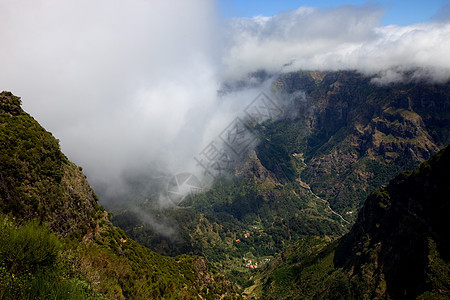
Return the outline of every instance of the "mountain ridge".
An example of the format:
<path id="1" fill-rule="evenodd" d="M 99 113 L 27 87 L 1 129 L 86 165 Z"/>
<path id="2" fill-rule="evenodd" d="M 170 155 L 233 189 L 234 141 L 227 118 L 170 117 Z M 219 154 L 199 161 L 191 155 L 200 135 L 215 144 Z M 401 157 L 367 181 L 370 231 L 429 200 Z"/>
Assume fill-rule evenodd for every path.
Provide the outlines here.
<path id="1" fill-rule="evenodd" d="M 222 275 L 212 269 L 202 257 L 183 255 L 175 257 L 166 257 L 156 253 L 132 240 L 121 230 L 113 225 L 110 220 L 111 215 L 98 204 L 98 198 L 79 167 L 72 163 L 60 150 L 58 141 L 29 115 L 21 109 L 21 99 L 8 92 L 1 92 L 0 97 L 0 294 L 1 299 L 56 298 L 78 299 L 173 298 L 193 299 L 199 297 L 219 299 L 225 298 L 234 299 L 240 298 L 229 281 Z"/>
<path id="2" fill-rule="evenodd" d="M 316 194 L 330 202 L 331 206 L 341 213 L 358 208 L 371 189 L 375 189 L 404 168 L 412 168 L 418 163 L 426 159 L 450 142 L 450 83 L 440 84 L 431 84 L 423 82 L 400 83 L 382 86 L 372 83 L 372 78 L 352 71 L 324 72 L 310 72 L 300 71 L 282 75 L 275 81 L 275 88 L 278 94 L 292 95 L 301 90 L 305 92 L 304 96 L 295 102 L 298 107 L 299 117 L 304 121 L 303 130 L 307 131 L 306 141 L 296 147 L 302 150 L 307 165 L 301 176 L 304 181 L 308 183 Z M 370 168 L 385 169 L 386 173 L 383 177 L 379 174 L 375 176 Z M 360 199 L 353 203 L 345 199 Z"/>
<path id="3" fill-rule="evenodd" d="M 449 187 L 450 145 L 415 169 L 401 173 L 391 180 L 388 185 L 380 188 L 370 194 L 350 232 L 338 241 L 333 242 L 325 237 L 316 237 L 304 238 L 294 245 L 280 254 L 257 278 L 257 285 L 247 290 L 250 298 L 277 299 L 302 299 L 306 298 L 349 299 L 444 299 L 450 295 L 450 255 L 448 225 L 450 214 L 448 197 Z"/>

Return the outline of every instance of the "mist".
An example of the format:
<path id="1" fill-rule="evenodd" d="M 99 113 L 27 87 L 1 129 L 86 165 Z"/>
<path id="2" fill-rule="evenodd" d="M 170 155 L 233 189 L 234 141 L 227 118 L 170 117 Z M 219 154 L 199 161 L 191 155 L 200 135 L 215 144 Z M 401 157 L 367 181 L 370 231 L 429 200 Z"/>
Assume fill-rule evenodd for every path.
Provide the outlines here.
<path id="1" fill-rule="evenodd" d="M 22 97 L 23 107 L 60 141 L 63 152 L 73 161 L 82 166 L 89 179 L 104 201 L 110 198 L 118 199 L 131 193 L 140 197 L 156 197 L 164 206 L 170 203 L 166 193 L 168 180 L 178 173 L 192 173 L 202 181 L 209 175 L 199 162 L 199 155 L 212 143 L 224 149 L 222 134 L 234 120 L 243 120 L 247 117 L 246 110 L 263 90 L 281 110 L 284 104 L 270 94 L 270 84 L 276 74 L 299 70 L 330 70 L 349 69 L 376 76 L 374 81 L 380 84 L 402 81 L 405 70 L 414 72 L 414 78 L 443 83 L 450 79 L 450 25 L 446 6 L 431 22 L 406 26 L 380 26 L 384 11 L 378 5 L 346 6 L 330 9 L 303 7 L 271 16 L 225 20 L 220 19 L 214 1 L 199 0 L 147 1 L 86 1 L 31 0 L 27 1 L 0 0 L 0 88 Z M 247 81 L 245 88 L 224 90 L 224 84 L 239 81 Z M 269 76 L 259 82 L 247 74 L 264 69 Z M 247 136 L 252 141 L 251 148 L 258 142 Z"/>

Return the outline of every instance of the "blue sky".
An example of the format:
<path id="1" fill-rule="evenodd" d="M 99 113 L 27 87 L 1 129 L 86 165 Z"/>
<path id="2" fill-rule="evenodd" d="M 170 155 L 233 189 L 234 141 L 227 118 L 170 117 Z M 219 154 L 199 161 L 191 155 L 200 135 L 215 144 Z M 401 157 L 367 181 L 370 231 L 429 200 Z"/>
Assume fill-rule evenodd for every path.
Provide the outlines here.
<path id="1" fill-rule="evenodd" d="M 440 17 L 446 17 L 442 14 L 450 14 L 450 1 L 442 0 L 403 0 L 399 1 L 387 0 L 372 1 L 356 0 L 340 0 L 336 1 L 326 0 L 280 0 L 276 1 L 256 0 L 219 0 L 219 7 L 221 16 L 225 18 L 242 17 L 251 17 L 259 15 L 270 16 L 278 13 L 282 11 L 295 9 L 302 6 L 321 7 L 336 7 L 344 5 L 356 5 L 360 6 L 367 3 L 380 5 L 385 10 L 385 14 L 382 20 L 382 25 L 407 25 L 430 21 L 434 16 L 440 12 Z M 445 5 L 447 9 L 443 12 Z"/>

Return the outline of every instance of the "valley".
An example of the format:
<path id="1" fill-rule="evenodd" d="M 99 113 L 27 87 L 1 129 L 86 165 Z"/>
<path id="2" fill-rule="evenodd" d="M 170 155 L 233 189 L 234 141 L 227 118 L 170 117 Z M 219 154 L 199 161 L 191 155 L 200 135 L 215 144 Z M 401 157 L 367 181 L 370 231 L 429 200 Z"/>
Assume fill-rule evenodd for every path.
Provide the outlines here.
<path id="1" fill-rule="evenodd" d="M 330 297 L 354 299 L 405 295 L 417 297 L 444 296 L 448 293 L 447 237 L 445 232 L 448 209 L 446 201 L 448 149 L 438 151 L 449 143 L 450 106 L 450 86 L 415 82 L 381 87 L 357 72 L 342 71 L 338 72 L 298 72 L 282 75 L 272 83 L 273 97 L 291 100 L 280 119 L 250 124 L 260 141 L 227 176 L 218 178 L 208 190 L 191 194 L 177 205 L 161 206 L 156 194 L 139 191 L 140 196 L 131 194 L 124 198 L 108 200 L 108 195 L 97 196 L 86 180 L 81 168 L 75 165 L 60 151 L 58 141 L 21 108 L 21 99 L 8 92 L 1 93 L 1 140 L 2 150 L 0 182 L 2 233 L 0 292 L 7 299 L 24 297 L 28 293 L 51 297 L 64 293 L 96 299 L 150 298 L 279 299 Z M 38 255 L 39 247 L 35 235 L 48 242 L 49 260 L 25 262 L 6 246 L 26 242 L 33 246 L 19 255 Z M 425 265 L 411 265 L 411 275 L 425 269 L 426 276 L 405 281 L 396 280 L 401 276 L 412 276 L 400 270 L 418 256 L 430 258 Z M 403 253 L 411 242 L 419 252 Z M 146 186 L 136 176 L 135 186 Z M 98 204 L 99 200 L 106 205 L 108 212 Z M 416 279 L 418 288 L 408 285 Z M 391 250 L 401 253 L 391 258 Z M 389 263 L 400 264 L 391 269 Z M 38 281 L 46 284 L 37 288 Z M 418 169 L 413 167 L 425 161 Z"/>
<path id="2" fill-rule="evenodd" d="M 247 269 L 248 259 L 259 262 L 268 259 L 272 260 L 294 242 L 304 237 L 325 236 L 331 241 L 335 241 L 348 231 L 354 223 L 365 198 L 373 191 L 387 182 L 399 172 L 411 169 L 450 142 L 449 137 L 449 105 L 450 89 L 448 85 L 431 85 L 424 83 L 416 83 L 381 86 L 371 83 L 370 79 L 354 72 L 299 72 L 283 75 L 274 81 L 272 89 L 281 99 L 304 90 L 306 95 L 292 101 L 290 109 L 281 120 L 254 125 L 254 129 L 258 134 L 260 143 L 234 171 L 237 175 L 217 181 L 208 192 L 191 196 L 177 207 L 161 209 L 150 202 L 137 199 L 133 200 L 140 211 L 159 218 L 160 222 L 167 222 L 176 230 L 176 235 L 169 237 L 160 234 L 125 207 L 110 207 L 114 214 L 113 222 L 131 236 L 148 247 L 164 255 L 176 255 L 184 253 L 193 253 L 205 256 L 214 267 L 223 272 L 243 291 L 254 283 L 255 266 Z"/>
<path id="3" fill-rule="evenodd" d="M 232 0 L 22 1 L 0 0 L 0 300 L 192 300 L 335 300 L 450 300 L 450 48 L 450 1 L 276 1 Z"/>

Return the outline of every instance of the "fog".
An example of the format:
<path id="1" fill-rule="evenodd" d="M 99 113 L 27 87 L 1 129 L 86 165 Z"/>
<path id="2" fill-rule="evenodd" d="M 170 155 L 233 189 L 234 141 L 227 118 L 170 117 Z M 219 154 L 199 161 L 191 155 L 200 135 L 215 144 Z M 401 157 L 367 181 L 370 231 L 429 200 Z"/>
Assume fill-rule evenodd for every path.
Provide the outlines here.
<path id="1" fill-rule="evenodd" d="M 198 160 L 200 154 L 212 142 L 220 148 L 225 147 L 221 135 L 233 121 L 246 119 L 246 109 L 262 90 L 270 95 L 270 76 L 264 82 L 252 81 L 248 88 L 222 93 L 223 83 L 248 78 L 247 73 L 264 70 L 273 75 L 301 69 L 314 70 L 350 69 L 378 77 L 374 80 L 381 84 L 404 80 L 402 72 L 413 70 L 415 78 L 441 82 L 450 79 L 450 24 L 447 5 L 431 22 L 406 26 L 381 26 L 382 8 L 376 5 L 347 6 L 331 9 L 304 7 L 272 16 L 224 20 L 220 19 L 214 1 L 198 0 L 146 1 L 140 0 L 118 1 L 0 0 L 0 89 L 11 91 L 23 99 L 23 108 L 59 139 L 64 153 L 72 160 L 83 167 L 90 181 L 102 196 L 119 198 L 131 192 L 143 197 L 154 195 L 164 204 L 168 198 L 164 191 L 171 176 L 181 173 L 192 173 L 202 180 L 206 175 Z M 276 102 L 276 106 L 282 108 L 283 103 Z"/>

